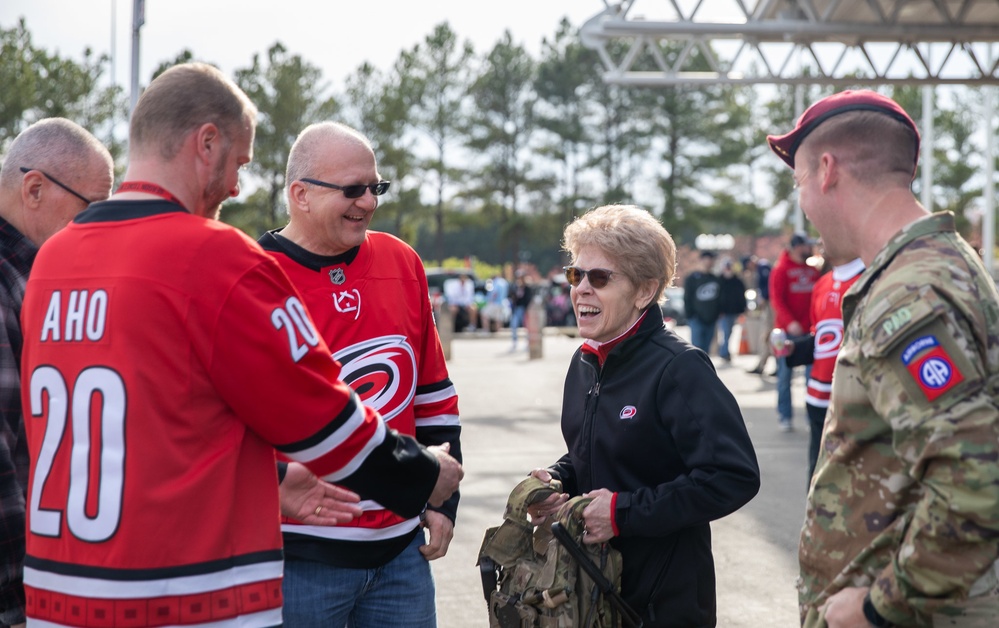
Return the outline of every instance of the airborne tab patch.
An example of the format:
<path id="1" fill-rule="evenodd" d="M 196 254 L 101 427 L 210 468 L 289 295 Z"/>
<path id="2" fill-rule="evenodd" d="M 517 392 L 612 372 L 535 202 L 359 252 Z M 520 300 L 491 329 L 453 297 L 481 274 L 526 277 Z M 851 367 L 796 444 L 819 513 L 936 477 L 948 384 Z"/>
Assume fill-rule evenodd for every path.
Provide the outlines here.
<path id="1" fill-rule="evenodd" d="M 935 336 L 929 335 L 918 338 L 909 344 L 902 352 L 901 359 L 929 401 L 933 401 L 964 380 L 964 377 Z"/>

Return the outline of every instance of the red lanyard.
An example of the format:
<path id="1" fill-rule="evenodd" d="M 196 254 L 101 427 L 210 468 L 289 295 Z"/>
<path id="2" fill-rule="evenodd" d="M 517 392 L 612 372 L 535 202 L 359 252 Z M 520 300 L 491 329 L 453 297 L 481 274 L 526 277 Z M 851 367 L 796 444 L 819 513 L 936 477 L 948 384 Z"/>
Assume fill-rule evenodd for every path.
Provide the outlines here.
<path id="1" fill-rule="evenodd" d="M 183 203 L 174 195 L 159 185 L 154 183 L 143 181 L 128 181 L 122 183 L 116 192 L 141 192 L 155 195 L 181 206 L 184 207 Z"/>

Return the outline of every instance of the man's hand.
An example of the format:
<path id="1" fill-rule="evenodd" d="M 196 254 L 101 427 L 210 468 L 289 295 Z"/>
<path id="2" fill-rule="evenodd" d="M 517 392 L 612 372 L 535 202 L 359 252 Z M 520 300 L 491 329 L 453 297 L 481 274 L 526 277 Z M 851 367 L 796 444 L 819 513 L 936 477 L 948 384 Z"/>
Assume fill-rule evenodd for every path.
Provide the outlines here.
<path id="1" fill-rule="evenodd" d="M 555 514 L 559 509 L 568 499 L 568 494 L 564 493 L 556 493 L 539 502 L 529 505 L 527 509 L 532 525 L 538 526 L 544 523 L 549 515 Z M 535 478 L 547 484 L 551 482 L 552 478 L 550 472 L 546 469 L 533 469 L 530 475 Z"/>
<path id="2" fill-rule="evenodd" d="M 306 524 L 332 526 L 349 522 L 364 511 L 357 505 L 360 499 L 356 493 L 321 480 L 300 463 L 289 463 L 284 477 L 279 487 L 281 514 L 293 518 Z"/>
<path id="3" fill-rule="evenodd" d="M 824 605 L 819 609 L 824 615 L 828 628 L 869 628 L 870 625 L 863 613 L 863 601 L 869 590 L 863 587 L 851 587 L 839 591 L 828 599 Z"/>
<path id="4" fill-rule="evenodd" d="M 793 321 L 786 326 L 786 330 L 789 336 L 796 337 L 802 336 L 805 332 L 803 326 L 797 321 Z"/>
<path id="5" fill-rule="evenodd" d="M 602 488 L 582 495 L 593 500 L 583 510 L 584 528 L 583 542 L 587 544 L 598 544 L 613 538 L 613 534 L 611 505 L 613 498 L 613 493 L 607 489 Z"/>
<path id="6" fill-rule="evenodd" d="M 453 522 L 445 515 L 439 512 L 428 509 L 425 513 L 426 518 L 424 524 L 430 534 L 428 543 L 420 546 L 419 550 L 428 561 L 436 560 L 446 555 L 450 543 L 453 537 Z"/>
<path id="7" fill-rule="evenodd" d="M 440 470 L 436 485 L 427 503 L 434 507 L 439 507 L 456 492 L 463 475 L 463 469 L 461 464 L 449 454 L 450 447 L 449 442 L 439 446 L 430 446 L 426 449 L 433 454 L 439 462 Z"/>

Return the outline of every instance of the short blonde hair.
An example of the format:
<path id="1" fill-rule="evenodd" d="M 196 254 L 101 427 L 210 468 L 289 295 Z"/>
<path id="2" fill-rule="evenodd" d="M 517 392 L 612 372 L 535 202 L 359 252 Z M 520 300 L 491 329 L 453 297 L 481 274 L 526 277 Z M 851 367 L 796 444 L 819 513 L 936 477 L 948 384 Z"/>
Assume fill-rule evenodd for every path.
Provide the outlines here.
<path id="1" fill-rule="evenodd" d="M 672 237 L 659 221 L 647 211 L 634 205 L 605 205 L 591 210 L 576 219 L 565 228 L 562 248 L 575 259 L 584 247 L 596 247 L 615 262 L 619 271 L 626 275 L 636 286 L 650 280 L 659 282 L 654 303 L 663 301 L 666 288 L 672 285 L 676 268 L 676 248 Z"/>
<path id="2" fill-rule="evenodd" d="M 153 80 L 139 98 L 130 122 L 130 151 L 137 154 L 146 154 L 156 151 L 162 159 L 169 160 L 176 156 L 184 140 L 190 132 L 207 123 L 215 124 L 229 143 L 245 124 L 255 124 L 257 110 L 243 91 L 217 68 L 203 63 L 186 63 L 171 67 Z"/>

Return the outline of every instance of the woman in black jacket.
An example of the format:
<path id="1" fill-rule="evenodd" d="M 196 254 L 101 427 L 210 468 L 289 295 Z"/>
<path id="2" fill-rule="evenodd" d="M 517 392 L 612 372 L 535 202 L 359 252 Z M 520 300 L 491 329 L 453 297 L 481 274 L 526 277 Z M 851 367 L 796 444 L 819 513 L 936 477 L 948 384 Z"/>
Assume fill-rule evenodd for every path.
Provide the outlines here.
<path id="1" fill-rule="evenodd" d="M 565 381 L 561 425 L 568 453 L 548 468 L 531 472 L 542 480 L 560 479 L 565 491 L 530 509 L 535 523 L 554 512 L 570 496 L 583 494 L 593 499 L 584 512 L 586 543 L 610 542 L 623 556 L 622 597 L 643 617 L 646 627 L 703 627 L 716 625 L 714 564 L 711 551 L 709 522 L 730 514 L 751 500 L 759 489 L 759 467 L 737 402 L 717 376 L 708 357 L 665 328 L 658 304 L 675 272 L 675 247 L 669 234 L 648 212 L 633 206 L 604 206 L 590 211 L 566 227 L 564 245 L 574 261 L 565 270 L 583 346 L 573 356 Z"/>

